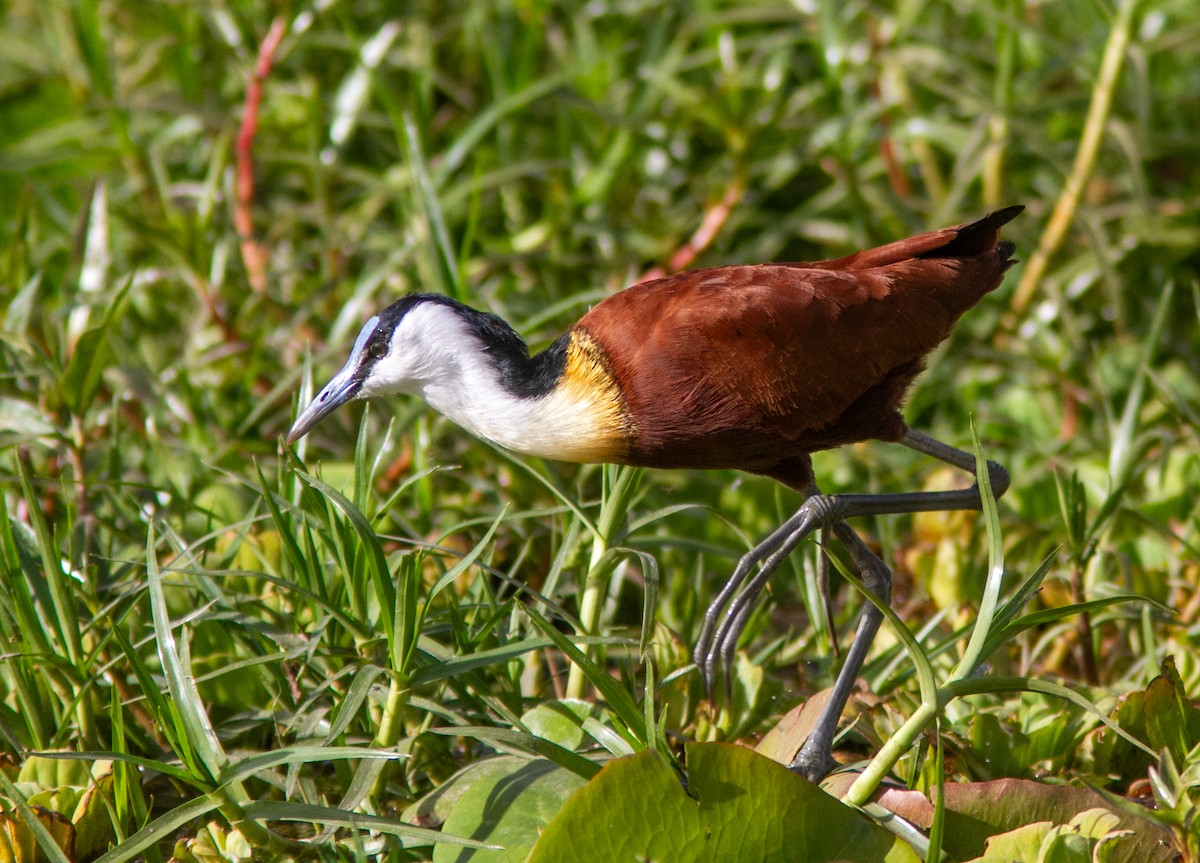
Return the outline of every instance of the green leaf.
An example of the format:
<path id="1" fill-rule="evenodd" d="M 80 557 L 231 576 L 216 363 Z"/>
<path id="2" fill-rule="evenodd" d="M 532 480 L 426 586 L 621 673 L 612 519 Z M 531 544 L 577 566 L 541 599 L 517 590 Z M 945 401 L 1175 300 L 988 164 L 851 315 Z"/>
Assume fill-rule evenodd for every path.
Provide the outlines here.
<path id="1" fill-rule="evenodd" d="M 228 758 L 206 712 L 189 665 L 178 647 L 172 627 L 157 558 L 155 533 L 152 524 L 148 532 L 146 555 L 148 580 L 147 585 L 158 652 L 171 702 L 192 750 L 198 758 L 198 763 L 188 765 L 194 769 L 205 770 L 205 779 L 216 777 L 228 766 Z"/>
<path id="2" fill-rule="evenodd" d="M 786 768 L 743 747 L 726 744 L 692 744 L 687 747 L 688 778 L 686 791 L 677 773 L 656 753 L 650 750 L 608 764 L 584 790 L 572 798 L 544 832 L 528 863 L 560 863 L 649 860 L 682 863 L 722 860 L 779 863 L 834 861 L 917 861 L 911 848 L 852 808 L 845 806 Z"/>
<path id="3" fill-rule="evenodd" d="M 567 749 L 577 749 L 587 737 L 582 726 L 583 721 L 593 713 L 593 705 L 581 700 L 563 699 L 561 700 L 550 700 L 537 705 L 524 713 L 521 717 L 521 724 L 534 736 L 553 742 Z"/>
<path id="4" fill-rule="evenodd" d="M 245 811 L 248 816 L 262 820 L 277 821 L 285 820 L 306 824 L 336 825 L 380 832 L 394 836 L 402 840 L 401 847 L 424 846 L 437 843 L 439 848 L 445 845 L 472 848 L 485 847 L 482 843 L 459 837 L 450 829 L 440 832 L 405 823 L 394 818 L 370 815 L 312 804 L 289 801 L 268 801 L 246 804 Z"/>
<path id="5" fill-rule="evenodd" d="M 1132 835 L 1130 831 L 1118 830 L 1120 818 L 1104 809 L 1093 809 L 1075 814 L 1067 824 L 1059 825 L 1046 821 L 1028 824 L 1008 832 L 991 837 L 987 844 L 987 852 L 975 863 L 1098 863 L 1102 860 L 1111 860 L 1119 842 Z"/>
<path id="6" fill-rule="evenodd" d="M 944 850 L 955 859 L 972 859 L 983 854 L 988 838 L 1043 822 L 1048 826 L 1067 824 L 1081 814 L 1100 809 L 1116 818 L 1106 830 L 1130 830 L 1136 840 L 1118 845 L 1111 860 L 1123 863 L 1169 863 L 1174 857 L 1168 831 L 1149 820 L 1151 816 L 1138 817 L 1122 811 L 1108 802 L 1104 796 L 1091 789 L 1048 785 L 1027 780 L 1005 779 L 980 783 L 948 783 L 944 789 L 946 810 Z M 1007 859 L 1023 860 L 1015 856 Z"/>
<path id="7" fill-rule="evenodd" d="M 541 756 L 584 779 L 589 779 L 596 775 L 601 768 L 587 758 L 552 741 L 517 730 L 498 727 L 478 726 L 452 726 L 445 728 L 430 729 L 430 733 L 460 737 L 472 737 L 503 749 L 512 749 Z"/>
<path id="8" fill-rule="evenodd" d="M 96 326 L 85 331 L 74 346 L 64 371 L 61 384 L 64 399 L 76 415 L 82 415 L 91 405 L 99 389 L 103 373 L 115 357 L 108 334 L 116 324 L 124 305 L 124 301 L 132 285 L 132 278 L 127 278 L 108 307 L 102 321 Z"/>
<path id="9" fill-rule="evenodd" d="M 991 487 L 988 464 L 983 452 L 973 418 L 971 425 L 976 465 L 976 477 L 988 542 L 988 572 L 971 636 L 962 656 L 952 675 L 953 680 L 973 675 L 987 656 L 990 636 L 996 628 L 994 624 L 1000 605 L 1000 595 L 1004 577 L 1004 551 L 996 500 Z"/>
<path id="10" fill-rule="evenodd" d="M 589 658 L 551 624 L 529 606 L 525 609 L 533 621 L 573 663 L 582 668 L 585 676 L 607 701 L 609 705 L 632 734 L 635 740 L 644 745 L 648 739 L 642 711 L 627 690 L 603 668 Z"/>
<path id="11" fill-rule="evenodd" d="M 363 513 L 347 498 L 337 490 L 308 473 L 297 471 L 297 475 L 334 505 L 345 517 L 360 541 L 371 582 L 374 587 L 382 618 L 381 627 L 388 637 L 390 652 L 396 656 L 395 631 L 396 588 L 378 537 Z"/>
<path id="12" fill-rule="evenodd" d="M 151 847 L 168 839 L 185 825 L 203 816 L 217 808 L 218 802 L 214 797 L 206 795 L 198 797 L 171 810 L 160 816 L 116 847 L 96 859 L 93 863 L 122 863 L 139 857 Z"/>
<path id="13" fill-rule="evenodd" d="M 1187 754 L 1197 742 L 1194 736 L 1200 711 L 1187 699 L 1183 684 L 1176 670 L 1173 657 L 1168 656 L 1162 663 L 1161 673 L 1150 682 L 1145 691 L 1143 706 L 1147 736 L 1151 745 L 1156 749 L 1167 748 L 1177 763 L 1184 763 Z"/>
<path id="14" fill-rule="evenodd" d="M 548 761 L 505 756 L 474 763 L 447 781 L 438 792 L 442 798 L 454 796 L 442 829 L 450 834 L 498 846 L 492 850 L 465 850 L 438 845 L 433 854 L 433 863 L 525 863 L 538 838 L 566 801 L 584 785 L 585 780 Z"/>

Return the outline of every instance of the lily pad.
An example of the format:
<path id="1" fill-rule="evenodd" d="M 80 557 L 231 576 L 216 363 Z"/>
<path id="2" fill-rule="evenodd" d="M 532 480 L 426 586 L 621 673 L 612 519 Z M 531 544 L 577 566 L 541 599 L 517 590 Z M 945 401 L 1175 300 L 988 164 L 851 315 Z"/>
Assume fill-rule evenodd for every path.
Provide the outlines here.
<path id="1" fill-rule="evenodd" d="M 450 834 L 497 846 L 493 849 L 475 849 L 438 844 L 433 853 L 433 863 L 524 863 L 542 831 L 561 809 L 565 801 L 586 783 L 579 776 L 544 759 L 530 760 L 507 755 L 477 762 L 446 782 L 425 817 L 436 819 L 444 816 L 443 830 Z M 428 823 L 419 818 L 417 823 Z"/>
<path id="2" fill-rule="evenodd" d="M 776 863 L 840 861 L 917 861 L 911 848 L 855 810 L 844 805 L 779 764 L 748 749 L 728 744 L 691 744 L 687 749 L 687 789 L 676 772 L 652 750 L 611 762 L 569 802 L 545 830 L 528 863 L 593 863 L 597 860 L 690 863 L 725 860 Z"/>

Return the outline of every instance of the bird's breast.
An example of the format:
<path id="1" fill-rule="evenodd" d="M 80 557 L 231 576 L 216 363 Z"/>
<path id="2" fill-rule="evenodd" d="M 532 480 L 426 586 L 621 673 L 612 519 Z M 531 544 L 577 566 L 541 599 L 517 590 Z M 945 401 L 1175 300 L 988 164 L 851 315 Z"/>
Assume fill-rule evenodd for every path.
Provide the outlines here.
<path id="1" fill-rule="evenodd" d="M 554 387 L 542 396 L 524 400 L 519 426 L 506 429 L 481 429 L 484 435 L 513 450 L 556 460 L 581 463 L 621 463 L 627 461 L 635 434 L 635 426 L 627 410 L 620 386 L 613 374 L 605 352 L 587 332 L 577 329 L 570 332 L 563 369 Z"/>

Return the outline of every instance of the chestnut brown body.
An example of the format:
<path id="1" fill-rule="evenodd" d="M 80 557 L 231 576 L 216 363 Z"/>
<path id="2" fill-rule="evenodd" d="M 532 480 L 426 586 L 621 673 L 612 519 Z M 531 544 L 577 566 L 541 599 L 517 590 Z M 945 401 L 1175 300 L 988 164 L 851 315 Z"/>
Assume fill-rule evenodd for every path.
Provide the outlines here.
<path id="1" fill-rule="evenodd" d="M 812 481 L 809 453 L 867 439 L 898 440 L 907 428 L 899 411 L 908 388 L 924 365 L 924 357 L 944 340 L 959 317 L 999 284 L 1011 262 L 1012 245 L 998 242 L 999 229 L 1020 211 L 1015 206 L 966 225 L 931 232 L 839 259 L 809 263 L 736 266 L 691 271 L 633 286 L 601 302 L 573 328 L 602 349 L 607 370 L 616 384 L 627 429 L 627 452 L 613 460 L 658 468 L 735 468 L 767 475 L 798 489 Z"/>

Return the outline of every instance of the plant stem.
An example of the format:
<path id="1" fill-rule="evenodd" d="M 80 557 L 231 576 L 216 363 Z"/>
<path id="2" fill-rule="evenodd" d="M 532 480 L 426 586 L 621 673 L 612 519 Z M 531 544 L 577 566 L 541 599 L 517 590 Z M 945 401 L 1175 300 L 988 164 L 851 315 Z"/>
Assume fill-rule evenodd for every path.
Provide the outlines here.
<path id="1" fill-rule="evenodd" d="M 891 769 L 905 753 L 909 751 L 918 738 L 936 718 L 941 706 L 936 703 L 922 702 L 899 730 L 892 734 L 842 798 L 843 802 L 860 808 L 869 801 L 871 795 L 882 783 Z"/>
<path id="2" fill-rule="evenodd" d="M 1109 115 L 1114 92 L 1134 26 L 1135 15 L 1141 0 L 1122 0 L 1105 48 L 1101 65 L 1073 166 L 1045 229 L 1016 289 L 1011 308 L 1014 317 L 1021 315 L 1030 303 L 1052 257 L 1060 246 L 1073 219 L 1083 192 L 1095 163 L 1105 124 Z"/>
<path id="3" fill-rule="evenodd" d="M 409 689 L 406 677 L 402 679 L 401 675 L 393 674 L 389 686 L 388 694 L 375 738 L 372 743 L 373 748 L 389 749 L 395 746 L 399 740 L 403 727 L 403 714 L 408 702 Z M 380 762 L 380 768 L 375 779 L 373 793 L 377 795 L 383 792 L 388 772 L 387 767 L 393 762 Z"/>
<path id="4" fill-rule="evenodd" d="M 641 469 L 625 466 L 605 467 L 605 493 L 596 527 L 584 590 L 580 603 L 580 624 L 579 635 L 591 635 L 597 631 L 605 588 L 614 565 L 606 556 L 619 529 L 624 522 L 631 500 L 638 487 L 642 473 Z M 566 698 L 582 698 L 585 686 L 584 672 L 580 666 L 572 665 L 569 672 L 566 694 Z M 586 655 L 591 656 L 591 647 L 581 643 L 580 648 Z"/>

